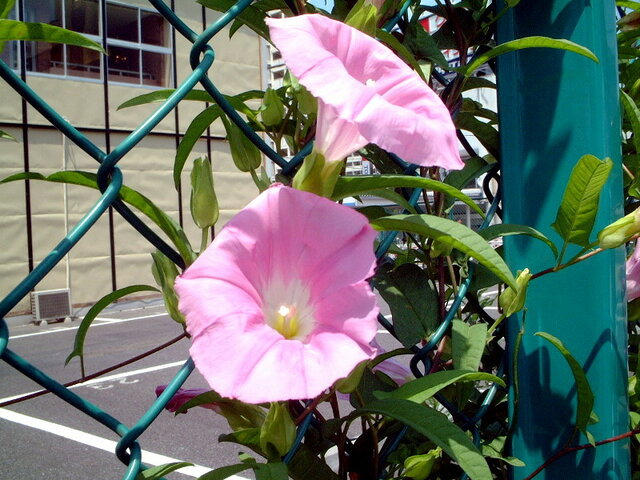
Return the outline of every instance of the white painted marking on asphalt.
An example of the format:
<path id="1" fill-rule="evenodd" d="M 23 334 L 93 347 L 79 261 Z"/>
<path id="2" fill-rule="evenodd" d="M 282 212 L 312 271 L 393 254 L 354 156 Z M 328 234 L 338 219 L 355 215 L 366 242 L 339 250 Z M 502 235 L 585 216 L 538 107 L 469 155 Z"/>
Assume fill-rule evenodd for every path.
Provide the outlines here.
<path id="1" fill-rule="evenodd" d="M 89 386 L 105 382 L 112 381 L 143 374 L 174 367 L 184 365 L 184 360 L 165 364 L 131 371 L 93 379 L 66 388 L 72 389 L 85 386 Z M 37 392 L 38 391 L 34 391 L 0 399 L 0 404 L 8 401 Z"/>
<path id="2" fill-rule="evenodd" d="M 110 318 L 98 317 L 95 319 L 107 323 L 121 323 L 126 322 L 132 320 L 138 320 L 158 317 L 162 316 L 166 316 L 168 315 L 165 311 L 165 313 L 154 314 L 143 316 L 138 316 L 134 318 L 128 319 L 114 319 Z"/>
<path id="3" fill-rule="evenodd" d="M 117 442 L 62 425 L 1 408 L 0 411 L 0 418 L 12 422 L 36 429 L 80 443 L 105 451 L 113 453 L 117 445 Z M 142 462 L 153 466 L 182 461 L 171 457 L 142 450 Z M 199 465 L 183 468 L 176 472 L 195 478 L 199 477 L 213 469 L 211 468 Z M 227 477 L 232 480 L 249 480 L 244 477 L 236 475 Z"/>
<path id="4" fill-rule="evenodd" d="M 127 322 L 132 321 L 149 318 L 168 315 L 165 313 L 160 314 L 156 314 L 142 317 L 137 317 L 126 319 L 117 319 L 119 320 L 96 318 L 95 321 L 100 321 L 103 323 L 96 323 L 91 325 L 92 328 L 97 326 L 108 325 Z M 29 337 L 48 334 L 77 330 L 79 328 L 79 324 L 78 326 L 74 326 L 65 328 L 63 327 L 55 329 L 50 330 L 19 335 L 9 337 L 10 340 L 12 340 Z"/>

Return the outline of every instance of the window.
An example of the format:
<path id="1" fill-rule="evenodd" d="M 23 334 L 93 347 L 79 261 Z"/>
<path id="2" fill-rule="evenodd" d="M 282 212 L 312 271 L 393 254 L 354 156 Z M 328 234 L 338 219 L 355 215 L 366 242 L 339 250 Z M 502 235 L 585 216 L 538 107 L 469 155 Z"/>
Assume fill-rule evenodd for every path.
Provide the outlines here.
<path id="1" fill-rule="evenodd" d="M 107 28 L 107 62 L 99 52 L 77 47 L 39 42 L 25 42 L 25 61 L 27 71 L 51 75 L 101 79 L 106 65 L 109 81 L 140 85 L 163 86 L 169 85 L 170 44 L 169 25 L 160 14 L 140 8 L 110 2 L 106 3 Z M 98 43 L 102 43 L 102 28 L 100 0 L 24 0 L 24 19 L 29 22 L 39 22 L 59 26 L 82 33 Z M 16 43 L 11 41 L 0 55 L 1 59 L 15 69 L 18 65 L 18 52 Z"/>

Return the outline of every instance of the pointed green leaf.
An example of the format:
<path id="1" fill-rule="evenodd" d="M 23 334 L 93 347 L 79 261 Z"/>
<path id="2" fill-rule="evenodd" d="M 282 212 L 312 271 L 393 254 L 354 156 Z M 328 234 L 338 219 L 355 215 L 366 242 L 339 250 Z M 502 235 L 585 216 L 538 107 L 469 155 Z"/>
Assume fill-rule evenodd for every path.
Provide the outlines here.
<path id="1" fill-rule="evenodd" d="M 550 48 L 568 51 L 576 53 L 586 57 L 598 63 L 599 61 L 595 54 L 587 48 L 565 39 L 557 39 L 540 36 L 531 36 L 529 37 L 513 40 L 494 47 L 485 53 L 480 55 L 463 69 L 461 73 L 465 76 L 470 76 L 479 67 L 491 59 L 502 54 L 528 48 Z"/>
<path id="2" fill-rule="evenodd" d="M 66 366 L 73 358 L 77 356 L 81 358 L 81 362 L 83 362 L 83 351 L 85 339 L 89 329 L 92 323 L 102 310 L 115 301 L 127 295 L 138 292 L 145 291 L 150 291 L 159 292 L 155 287 L 147 285 L 135 285 L 116 290 L 106 295 L 99 300 L 86 314 L 80 324 L 74 340 L 74 348 L 65 361 Z M 81 374 L 85 375 L 84 370 Z"/>
<path id="3" fill-rule="evenodd" d="M 620 90 L 621 101 L 624 109 L 625 116 L 629 119 L 633 135 L 633 141 L 636 152 L 640 152 L 640 110 L 635 102 L 624 90 Z"/>
<path id="4" fill-rule="evenodd" d="M 557 258 L 558 254 L 558 250 L 554 243 L 543 234 L 534 228 L 525 225 L 511 224 L 494 224 L 478 232 L 484 239 L 488 241 L 495 238 L 513 235 L 527 235 L 542 241 L 547 244 L 552 251 L 555 258 Z"/>
<path id="5" fill-rule="evenodd" d="M 162 478 L 170 473 L 185 467 L 189 467 L 194 465 L 192 463 L 184 462 L 174 462 L 149 468 L 142 471 L 137 475 L 136 480 L 161 480 Z"/>
<path id="6" fill-rule="evenodd" d="M 17 142 L 17 140 L 15 137 L 8 133 L 2 130 L 0 130 L 0 138 L 11 140 L 15 142 Z"/>
<path id="7" fill-rule="evenodd" d="M 0 19 L 0 42 L 12 40 L 39 41 L 64 44 L 87 48 L 106 54 L 104 48 L 99 44 L 78 33 L 56 26 L 40 23 L 31 23 L 8 19 Z"/>
<path id="8" fill-rule="evenodd" d="M 117 111 L 121 109 L 153 103 L 166 101 L 175 91 L 175 89 L 162 89 L 134 97 L 124 102 L 117 107 Z M 185 100 L 190 100 L 213 103 L 215 102 L 209 93 L 203 90 L 195 90 L 195 89 L 188 92 L 184 99 Z"/>
<path id="9" fill-rule="evenodd" d="M 15 3 L 15 0 L 0 0 L 0 19 L 4 19 L 8 17 L 12 10 Z"/>
<path id="10" fill-rule="evenodd" d="M 492 480 L 492 474 L 484 458 L 466 433 L 453 423 L 443 414 L 431 408 L 402 399 L 386 399 L 372 402 L 365 407 L 357 410 L 358 413 L 378 413 L 395 419 L 407 425 L 428 438 L 456 461 L 461 468 L 465 471 L 471 480 Z"/>
<path id="11" fill-rule="evenodd" d="M 473 134 L 487 150 L 492 156 L 497 158 L 499 155 L 499 138 L 497 129 L 490 123 L 481 121 L 474 115 L 468 112 L 460 112 L 454 117 L 454 122 L 457 128 L 461 130 L 465 130 Z"/>
<path id="12" fill-rule="evenodd" d="M 288 480 L 288 472 L 287 465 L 282 462 L 274 462 L 276 463 L 256 464 L 254 467 L 255 477 L 256 475 L 256 480 Z"/>
<path id="13" fill-rule="evenodd" d="M 594 396 L 584 371 L 580 364 L 571 354 L 559 339 L 545 332 L 538 332 L 534 334 L 543 338 L 549 342 L 562 354 L 570 368 L 576 383 L 577 399 L 576 427 L 586 436 L 588 436 L 587 427 L 589 425 L 594 405 Z"/>
<path id="14" fill-rule="evenodd" d="M 415 264 L 403 264 L 390 273 L 379 274 L 375 280 L 375 286 L 378 291 L 390 308 L 393 319 L 394 330 L 399 341 L 407 348 L 411 347 L 423 339 L 427 339 L 435 330 L 439 324 L 438 311 L 438 296 L 435 288 L 424 271 Z"/>
<path id="15" fill-rule="evenodd" d="M 332 195 L 332 200 L 339 200 L 351 196 L 355 196 L 367 193 L 382 188 L 399 188 L 403 187 L 412 188 L 421 188 L 440 192 L 457 199 L 467 205 L 474 211 L 484 218 L 485 214 L 472 199 L 458 189 L 452 186 L 442 182 L 421 177 L 404 175 L 373 175 L 369 176 L 345 176 L 339 177 Z"/>
<path id="16" fill-rule="evenodd" d="M 269 32 L 265 22 L 265 14 L 254 6 L 250 5 L 239 11 L 236 16 L 236 21 L 250 28 L 260 36 L 268 40 L 269 40 Z M 217 11 L 225 13 L 233 7 L 237 3 L 233 0 L 198 0 L 199 3 L 207 8 Z M 231 29 L 229 36 L 233 35 L 237 29 L 237 26 L 235 29 Z"/>
<path id="17" fill-rule="evenodd" d="M 376 229 L 382 231 L 403 231 L 418 234 L 436 240 L 459 250 L 475 259 L 499 277 L 506 284 L 515 288 L 515 278 L 499 254 L 477 233 L 467 227 L 452 220 L 429 215 L 395 215 L 374 220 L 370 224 Z"/>
<path id="18" fill-rule="evenodd" d="M 435 395 L 441 390 L 450 385 L 459 382 L 482 381 L 496 383 L 504 387 L 505 385 L 504 381 L 495 375 L 476 371 L 454 370 L 447 371 L 439 371 L 411 381 L 401 386 L 397 389 L 391 392 L 375 392 L 375 397 L 381 399 L 407 400 L 416 403 L 422 403 Z"/>
<path id="19" fill-rule="evenodd" d="M 197 480 L 223 480 L 228 478 L 236 474 L 252 468 L 253 464 L 244 463 L 240 463 L 242 464 L 237 464 L 225 466 L 215 469 L 197 478 Z"/>
<path id="20" fill-rule="evenodd" d="M 474 325 L 470 325 L 463 321 L 458 319 L 454 319 L 452 325 L 452 353 L 454 368 L 458 370 L 477 371 L 479 367 L 484 350 L 487 338 L 487 331 L 488 327 L 485 323 L 481 323 Z"/>
<path id="21" fill-rule="evenodd" d="M 572 171 L 559 208 L 555 222 L 551 225 L 560 235 L 566 243 L 571 243 L 585 247 L 589 245 L 589 238 L 594 225 L 598 209 L 600 193 L 610 173 L 613 163 L 610 159 L 601 160 L 592 155 L 584 155 Z"/>

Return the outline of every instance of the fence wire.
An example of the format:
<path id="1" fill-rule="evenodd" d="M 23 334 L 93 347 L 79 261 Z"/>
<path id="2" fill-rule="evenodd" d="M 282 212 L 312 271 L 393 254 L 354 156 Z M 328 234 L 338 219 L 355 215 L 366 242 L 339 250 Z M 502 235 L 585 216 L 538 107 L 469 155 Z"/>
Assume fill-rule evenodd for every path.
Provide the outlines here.
<path id="1" fill-rule="evenodd" d="M 150 4 L 182 35 L 193 44 L 190 55 L 191 73 L 159 107 L 121 143 L 108 154 L 99 148 L 58 113 L 23 81 L 8 65 L 0 60 L 0 76 L 31 105 L 70 140 L 98 162 L 97 181 L 101 194 L 94 205 L 57 245 L 0 303 L 0 359 L 69 404 L 110 429 L 120 438 L 114 453 L 126 467 L 122 480 L 133 480 L 146 468 L 141 461 L 141 446 L 138 439 L 157 417 L 194 369 L 192 360 L 188 359 L 166 388 L 133 426 L 127 426 L 109 413 L 75 393 L 8 348 L 9 344 L 9 331 L 5 317 L 68 253 L 111 206 L 143 237 L 183 269 L 185 265 L 182 255 L 150 229 L 118 196 L 125 179 L 119 163 L 199 84 L 208 92 L 223 111 L 264 154 L 282 168 L 285 175 L 291 175 L 311 149 L 310 143 L 288 162 L 279 155 L 253 131 L 227 101 L 207 75 L 215 60 L 215 52 L 208 42 L 251 4 L 253 0 L 240 0 L 203 32 L 198 34 L 189 27 L 161 0 L 149 0 Z M 412 372 L 418 377 L 429 373 L 430 366 L 428 353 L 436 347 L 446 332 L 465 295 L 471 276 L 471 271 L 469 277 L 459 288 L 459 292 L 442 324 L 426 345 L 414 348 L 415 355 L 411 361 Z M 489 391 L 479 411 L 472 417 L 465 416 L 443 398 L 439 399 L 454 417 L 462 420 L 463 427 L 471 431 L 477 446 L 480 440 L 477 425 L 493 398 L 497 388 L 495 384 Z M 291 451 L 284 457 L 285 461 L 292 459 L 310 424 L 310 416 L 299 425 L 297 437 Z M 381 452 L 381 462 L 397 447 L 406 431 L 405 427 Z M 389 232 L 380 244 L 376 253 L 380 257 L 384 255 L 395 239 L 397 233 Z M 389 32 L 406 13 L 411 1 L 407 0 L 394 19 L 384 27 Z M 480 229 L 486 227 L 495 213 L 499 200 L 496 196 Z M 417 169 L 395 158 L 408 175 L 414 175 Z M 417 205 L 421 192 L 415 189 L 409 200 L 413 205 Z M 380 315 L 379 322 L 393 334 L 393 325 Z"/>

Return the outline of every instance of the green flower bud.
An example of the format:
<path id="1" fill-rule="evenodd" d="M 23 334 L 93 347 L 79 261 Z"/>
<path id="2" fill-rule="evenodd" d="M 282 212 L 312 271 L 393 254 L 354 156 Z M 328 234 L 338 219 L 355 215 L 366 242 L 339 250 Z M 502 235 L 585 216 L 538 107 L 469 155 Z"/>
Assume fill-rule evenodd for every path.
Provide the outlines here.
<path id="1" fill-rule="evenodd" d="M 499 304 L 506 317 L 510 316 L 524 308 L 526 299 L 526 294 L 529 281 L 532 275 L 527 267 L 524 270 L 519 272 L 516 281 L 517 291 L 514 291 L 510 286 L 499 296 Z"/>
<path id="2" fill-rule="evenodd" d="M 193 169 L 191 173 L 191 194 L 190 205 L 192 218 L 197 226 L 202 229 L 212 227 L 217 221 L 219 217 L 219 208 L 217 198 L 215 193 L 213 176 L 210 161 L 206 158 L 199 158 L 194 161 Z"/>
<path id="3" fill-rule="evenodd" d="M 234 163 L 239 170 L 245 172 L 249 172 L 256 169 L 262 165 L 262 158 L 260 150 L 252 143 L 237 125 L 229 120 L 225 116 L 221 116 L 226 131 L 232 157 Z"/>
<path id="4" fill-rule="evenodd" d="M 271 459 L 279 459 L 287 453 L 293 444 L 296 433 L 296 427 L 285 404 L 278 402 L 273 402 L 271 405 L 264 422 L 260 430 L 260 437 L 259 441 L 261 450 Z"/>
<path id="5" fill-rule="evenodd" d="M 263 123 L 268 126 L 272 126 L 280 124 L 285 114 L 285 107 L 277 92 L 273 88 L 268 88 L 265 93 L 263 100 L 263 104 L 260 113 L 261 118 Z"/>
<path id="6" fill-rule="evenodd" d="M 404 464 L 405 469 L 404 476 L 417 480 L 424 480 L 429 476 L 437 459 L 441 457 L 442 450 L 439 446 L 425 454 L 411 456 L 405 459 Z"/>
<path id="7" fill-rule="evenodd" d="M 186 320 L 178 308 L 178 298 L 173 287 L 177 276 L 179 275 L 179 271 L 174 263 L 160 251 L 156 251 L 151 254 L 153 259 L 152 274 L 156 282 L 161 288 L 165 305 L 167 312 L 174 321 L 184 324 Z"/>
<path id="8" fill-rule="evenodd" d="M 292 186 L 297 189 L 317 194 L 317 195 L 331 198 L 334 188 L 343 166 L 345 162 L 339 161 L 327 162 L 322 154 L 313 150 L 304 160 L 302 165 L 296 174 L 293 180 Z"/>
<path id="9" fill-rule="evenodd" d="M 639 208 L 611 224 L 598 233 L 598 238 L 599 246 L 603 249 L 609 249 L 619 247 L 631 239 L 635 234 L 640 233 L 640 208 Z"/>

